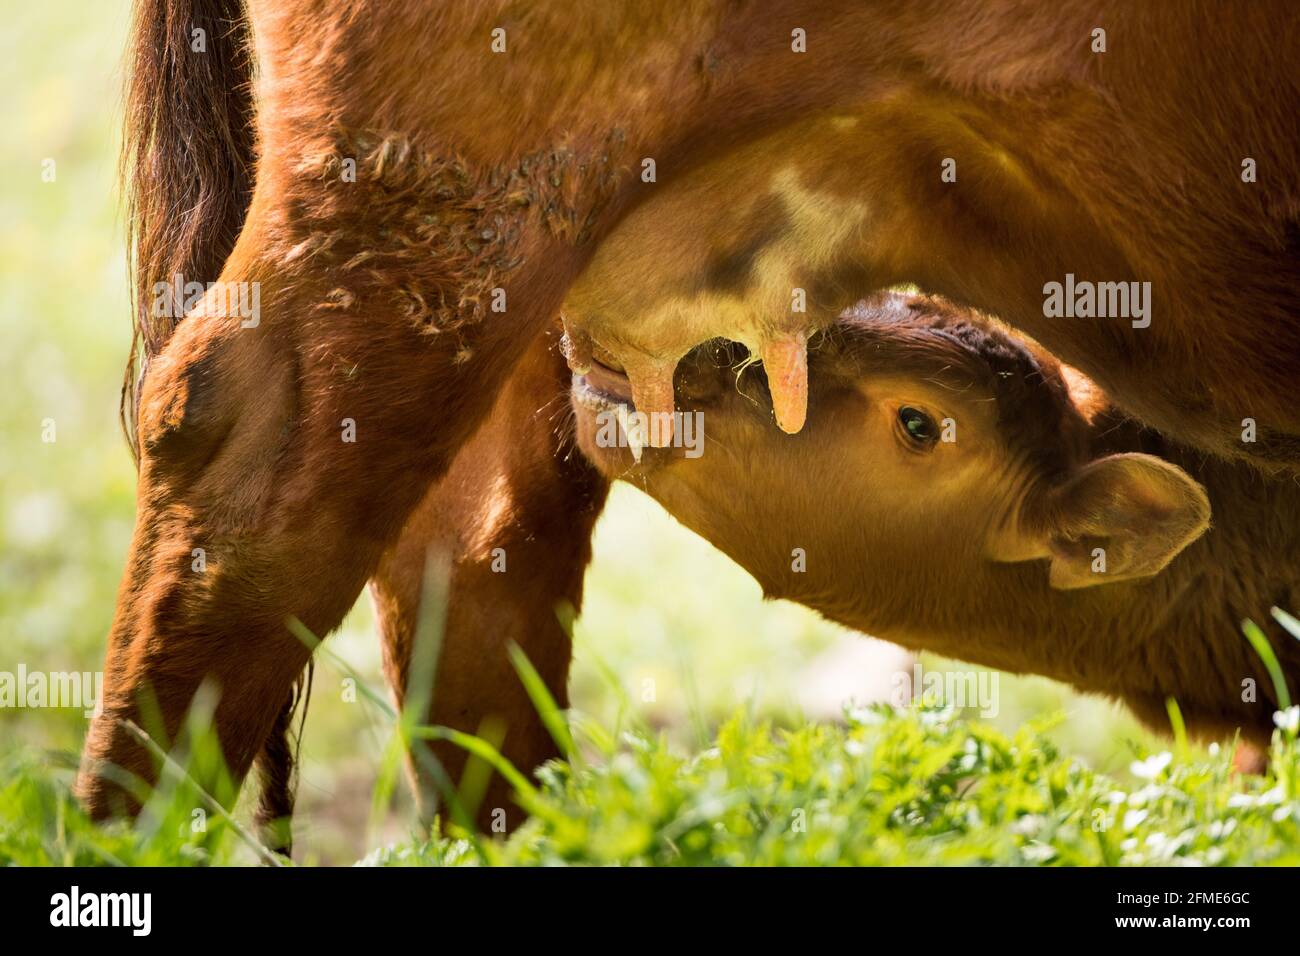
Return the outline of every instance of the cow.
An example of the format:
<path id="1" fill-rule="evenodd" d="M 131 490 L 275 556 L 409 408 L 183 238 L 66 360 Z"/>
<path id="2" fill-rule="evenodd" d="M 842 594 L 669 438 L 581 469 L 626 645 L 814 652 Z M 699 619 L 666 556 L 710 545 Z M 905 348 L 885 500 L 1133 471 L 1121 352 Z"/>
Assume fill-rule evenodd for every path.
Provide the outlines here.
<path id="1" fill-rule="evenodd" d="M 94 817 L 137 806 L 115 780 L 154 777 L 153 760 L 132 731 L 147 696 L 168 739 L 205 680 L 221 689 L 214 719 L 230 771 L 239 779 L 278 734 L 311 650 L 288 625 L 323 636 L 336 627 L 416 509 L 451 469 L 559 311 L 568 289 L 601 252 L 638 265 L 613 283 L 643 290 L 654 320 L 621 314 L 608 282 L 592 282 L 567 319 L 569 360 L 626 368 L 647 412 L 667 410 L 675 360 L 704 336 L 727 332 L 771 365 L 777 423 L 797 433 L 808 405 L 806 341 L 858 297 L 902 281 L 1000 315 L 1097 380 L 1123 411 L 1204 453 L 1289 472 L 1299 463 L 1300 412 L 1289 393 L 1300 367 L 1296 272 L 1300 158 L 1294 70 L 1300 31 L 1287 4 L 1122 6 L 1082 0 L 1056 5 L 837 0 L 812 6 L 699 0 L 673 6 L 391 2 L 379 9 L 291 0 L 139 0 L 133 29 L 124 149 L 138 340 L 123 388 L 123 409 L 139 469 L 136 524 L 107 645 L 104 706 L 88 734 L 77 791 Z M 1141 319 L 1048 319 L 1043 290 L 1070 275 L 1091 283 L 1151 283 Z M 673 210 L 673 256 L 658 264 L 631 255 L 638 214 L 655 202 Z M 510 473 L 521 507 L 553 494 Z M 230 309 L 234 287 L 254 289 L 258 309 Z M 833 207 L 853 228 L 825 231 Z M 1257 422 L 1257 441 L 1240 440 L 1242 419 Z"/>

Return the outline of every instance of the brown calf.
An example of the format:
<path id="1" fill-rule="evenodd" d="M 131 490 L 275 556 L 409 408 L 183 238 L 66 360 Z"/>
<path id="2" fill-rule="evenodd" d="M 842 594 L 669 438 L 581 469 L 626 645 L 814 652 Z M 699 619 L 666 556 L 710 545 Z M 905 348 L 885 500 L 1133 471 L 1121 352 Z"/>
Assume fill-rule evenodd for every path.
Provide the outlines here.
<path id="1" fill-rule="evenodd" d="M 1271 607 L 1300 608 L 1300 488 L 1291 480 L 1265 480 L 1249 465 L 1219 461 L 1162 438 L 1118 414 L 1090 384 L 990 322 L 934 299 L 889 294 L 853 309 L 811 351 L 810 423 L 798 436 L 783 436 L 770 422 L 763 379 L 696 352 L 679 374 L 678 400 L 688 413 L 703 413 L 704 452 L 692 461 L 679 449 L 648 449 L 637 464 L 627 448 L 601 446 L 601 416 L 631 394 L 626 378 L 605 367 L 574 383 L 578 444 L 606 474 L 633 482 L 753 574 L 767 595 L 799 601 L 846 625 L 910 647 L 1014 672 L 1038 673 L 1124 702 L 1148 726 L 1168 732 L 1165 699 L 1176 698 L 1192 734 L 1212 739 L 1240 729 L 1248 743 L 1267 744 L 1278 699 L 1263 664 L 1240 631 L 1246 617 L 1266 628 L 1293 692 L 1300 680 L 1300 644 L 1271 623 Z"/>

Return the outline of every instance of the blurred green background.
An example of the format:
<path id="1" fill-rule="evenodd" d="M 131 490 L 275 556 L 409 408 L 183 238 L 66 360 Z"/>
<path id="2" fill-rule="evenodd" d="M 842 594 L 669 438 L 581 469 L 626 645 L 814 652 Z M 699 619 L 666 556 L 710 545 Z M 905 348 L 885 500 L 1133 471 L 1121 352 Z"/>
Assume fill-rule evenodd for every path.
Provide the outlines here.
<path id="1" fill-rule="evenodd" d="M 125 260 L 115 177 L 123 52 L 129 11 L 127 0 L 36 4 L 3 0 L 0 101 L 7 126 L 0 186 L 0 384 L 0 670 L 99 670 L 133 518 L 134 471 L 117 423 L 118 390 L 130 335 Z M 617 704 L 600 669 L 607 666 L 648 720 L 684 747 L 701 746 L 721 720 L 743 705 L 785 723 L 836 711 L 839 694 L 889 686 L 878 667 L 894 658 L 883 645 L 864 656 L 856 636 L 792 604 L 764 602 L 754 580 L 638 492 L 619 485 L 598 528 L 584 614 L 578 624 L 571 696 L 575 708 L 609 721 Z M 342 701 L 341 673 L 325 660 L 318 667 L 306 735 L 297 831 L 301 858 L 350 863 L 379 841 L 405 837 L 413 824 L 408 803 L 398 805 L 380 833 L 367 832 L 368 804 L 385 734 L 371 708 Z M 1162 749 L 1115 706 L 1042 680 L 1001 675 L 998 725 L 1010 730 L 1032 716 L 1061 709 L 1068 717 L 1052 735 L 1064 753 L 1078 754 L 1095 768 L 1124 776 L 1135 740 Z M 19 747 L 76 755 L 87 723 L 79 710 L 0 710 L 0 755 Z M 383 686 L 368 600 L 364 595 L 330 646 L 376 687 Z M 41 441 L 46 419 L 54 422 L 57 441 Z M 55 181 L 42 181 L 43 163 L 55 161 Z M 926 658 L 927 669 L 960 666 Z"/>

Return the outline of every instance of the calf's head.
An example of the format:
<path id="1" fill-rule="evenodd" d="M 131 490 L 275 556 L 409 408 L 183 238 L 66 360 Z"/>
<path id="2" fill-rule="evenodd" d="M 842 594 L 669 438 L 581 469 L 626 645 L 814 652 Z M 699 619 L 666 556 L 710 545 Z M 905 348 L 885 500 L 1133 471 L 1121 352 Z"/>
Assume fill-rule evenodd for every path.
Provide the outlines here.
<path id="1" fill-rule="evenodd" d="M 1208 527 L 1210 507 L 1203 488 L 1178 467 L 1148 454 L 1094 454 L 1088 403 L 1068 368 L 986 319 L 956 310 L 941 300 L 889 293 L 861 303 L 809 344 L 811 416 L 804 431 L 790 436 L 774 427 L 764 379 L 731 344 L 712 343 L 692 352 L 676 371 L 676 404 L 694 428 L 679 428 L 673 447 L 636 449 L 612 440 L 611 418 L 625 417 L 634 397 L 626 376 L 597 362 L 587 375 L 574 375 L 573 394 L 579 447 L 606 474 L 633 482 L 756 576 L 768 594 L 803 601 L 843 623 L 887 637 L 924 634 L 939 619 L 961 619 L 971 591 L 997 569 L 1018 566 L 1021 580 L 1056 593 L 1155 575 Z"/>

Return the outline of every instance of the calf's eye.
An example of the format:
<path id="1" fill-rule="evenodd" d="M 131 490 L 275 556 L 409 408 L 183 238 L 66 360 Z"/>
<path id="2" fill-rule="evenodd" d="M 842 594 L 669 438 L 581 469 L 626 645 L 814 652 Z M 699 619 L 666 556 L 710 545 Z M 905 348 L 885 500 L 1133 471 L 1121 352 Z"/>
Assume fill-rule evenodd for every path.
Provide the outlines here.
<path id="1" fill-rule="evenodd" d="M 932 418 L 920 410 L 910 406 L 904 406 L 899 409 L 898 416 L 898 421 L 906 436 L 914 443 L 918 445 L 929 445 L 936 440 L 938 433 L 936 426 Z"/>

